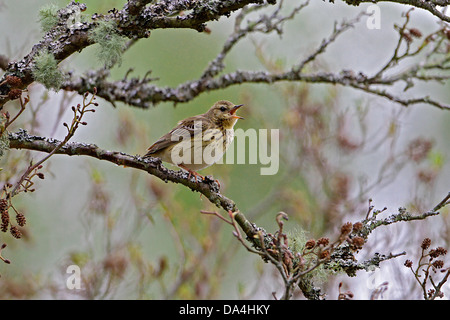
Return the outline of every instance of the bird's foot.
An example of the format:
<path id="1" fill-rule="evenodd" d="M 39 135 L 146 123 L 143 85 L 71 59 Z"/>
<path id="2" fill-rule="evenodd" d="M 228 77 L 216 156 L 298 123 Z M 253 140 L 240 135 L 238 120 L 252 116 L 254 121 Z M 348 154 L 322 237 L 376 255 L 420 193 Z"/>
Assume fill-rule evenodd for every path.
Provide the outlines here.
<path id="1" fill-rule="evenodd" d="M 195 181 L 199 181 L 197 179 L 197 177 L 200 177 L 202 182 L 208 181 L 212 181 L 216 182 L 220 190 L 221 185 L 219 181 L 220 180 L 214 179 L 210 176 L 205 177 L 195 171 L 192 170 L 188 168 L 183 165 L 179 165 L 179 167 L 187 171 L 188 173 L 188 180 L 190 180 L 193 175 L 195 177 Z"/>
<path id="2" fill-rule="evenodd" d="M 193 175 L 195 177 L 195 181 L 197 181 L 197 177 L 199 177 L 203 180 L 201 181 L 205 180 L 205 177 L 194 171 L 188 168 L 183 165 L 179 165 L 179 167 L 180 167 L 188 172 L 188 180 L 190 180 Z"/>

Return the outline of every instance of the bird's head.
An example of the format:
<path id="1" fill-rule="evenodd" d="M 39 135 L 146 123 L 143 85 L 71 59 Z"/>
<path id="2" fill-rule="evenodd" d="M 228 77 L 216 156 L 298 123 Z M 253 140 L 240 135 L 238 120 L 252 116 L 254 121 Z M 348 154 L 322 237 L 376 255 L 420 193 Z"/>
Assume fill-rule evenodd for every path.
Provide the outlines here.
<path id="1" fill-rule="evenodd" d="M 217 102 L 206 112 L 205 116 L 212 120 L 215 124 L 223 126 L 226 129 L 231 129 L 235 124 L 238 119 L 244 119 L 243 117 L 236 115 L 237 110 L 244 105 L 235 105 L 227 100 L 222 100 Z"/>

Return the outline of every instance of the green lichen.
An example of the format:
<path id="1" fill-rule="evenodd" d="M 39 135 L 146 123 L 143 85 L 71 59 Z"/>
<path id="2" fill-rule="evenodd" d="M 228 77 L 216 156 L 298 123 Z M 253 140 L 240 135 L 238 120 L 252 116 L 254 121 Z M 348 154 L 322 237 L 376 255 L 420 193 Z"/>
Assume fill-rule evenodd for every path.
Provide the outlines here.
<path id="1" fill-rule="evenodd" d="M 5 129 L 5 126 L 7 121 L 6 117 L 2 114 L 1 116 L 0 114 L 0 158 L 2 158 L 6 151 L 9 150 L 9 139 L 8 134 Z M 0 171 L 2 170 L 0 167 Z"/>
<path id="2" fill-rule="evenodd" d="M 97 25 L 90 33 L 90 39 L 99 45 L 99 48 L 97 52 L 97 58 L 104 64 L 106 68 L 112 68 L 116 64 L 120 65 L 122 60 L 122 56 L 126 46 L 126 38 L 122 37 L 117 33 L 115 23 L 112 21 L 99 21 Z"/>
<path id="3" fill-rule="evenodd" d="M 297 229 L 287 232 L 289 247 L 293 253 L 299 253 L 303 252 L 306 243 L 309 239 L 305 230 L 301 229 Z M 324 283 L 330 275 L 330 272 L 324 267 L 323 263 L 316 268 L 303 276 L 303 279 L 315 284 L 315 285 L 319 285 Z M 307 255 L 303 257 L 305 259 L 306 265 L 310 264 L 311 265 L 315 264 L 315 260 L 318 258 L 314 255 Z"/>
<path id="4" fill-rule="evenodd" d="M 5 153 L 5 152 L 9 150 L 9 141 L 8 134 L 4 132 L 0 138 L 0 159 Z"/>
<path id="5" fill-rule="evenodd" d="M 58 22 L 59 18 L 58 17 L 58 10 L 59 8 L 54 4 L 47 4 L 40 8 L 39 11 L 38 15 L 39 17 L 39 21 L 41 25 L 41 29 L 43 32 L 47 32 L 53 28 Z"/>
<path id="6" fill-rule="evenodd" d="M 305 230 L 296 228 L 298 229 L 291 230 L 287 232 L 287 236 L 290 249 L 294 252 L 301 252 L 303 249 L 308 238 Z"/>
<path id="7" fill-rule="evenodd" d="M 52 89 L 56 91 L 61 87 L 64 77 L 62 73 L 58 68 L 58 64 L 56 60 L 52 54 L 45 50 L 40 52 L 35 56 L 34 61 L 34 65 L 32 68 L 32 72 L 33 76 L 36 81 L 42 83 L 48 90 Z"/>

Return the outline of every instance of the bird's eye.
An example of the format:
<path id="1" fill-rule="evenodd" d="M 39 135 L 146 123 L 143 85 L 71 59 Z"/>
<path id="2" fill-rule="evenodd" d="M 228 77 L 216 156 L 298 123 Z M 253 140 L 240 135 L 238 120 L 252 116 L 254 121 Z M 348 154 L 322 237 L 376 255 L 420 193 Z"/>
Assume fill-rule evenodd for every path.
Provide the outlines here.
<path id="1" fill-rule="evenodd" d="M 226 107 L 222 106 L 221 108 L 220 106 L 220 111 L 224 112 L 225 111 L 227 110 Z"/>

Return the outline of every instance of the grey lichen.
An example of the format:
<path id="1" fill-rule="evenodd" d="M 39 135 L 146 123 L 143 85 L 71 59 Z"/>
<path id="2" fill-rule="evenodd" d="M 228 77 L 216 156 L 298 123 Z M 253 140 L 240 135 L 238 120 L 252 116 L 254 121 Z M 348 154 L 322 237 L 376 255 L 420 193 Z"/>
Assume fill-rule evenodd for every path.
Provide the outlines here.
<path id="1" fill-rule="evenodd" d="M 35 80 L 41 83 L 48 89 L 52 89 L 56 91 L 60 88 L 63 82 L 64 78 L 63 74 L 58 68 L 58 63 L 52 54 L 45 50 L 41 50 L 35 57 L 34 60 L 34 64 L 32 68 L 32 73 Z"/>
<path id="2" fill-rule="evenodd" d="M 89 36 L 90 40 L 100 45 L 97 54 L 97 58 L 104 64 L 107 69 L 112 68 L 116 64 L 120 65 L 122 60 L 122 56 L 125 49 L 127 40 L 123 37 L 117 33 L 116 26 L 114 21 L 99 21 L 96 27 L 90 32 Z"/>
<path id="3" fill-rule="evenodd" d="M 54 4 L 47 4 L 45 5 L 39 9 L 38 15 L 39 17 L 39 21 L 41 25 L 41 29 L 43 32 L 47 32 L 53 28 L 58 22 L 59 19 L 58 14 L 58 7 Z"/>

